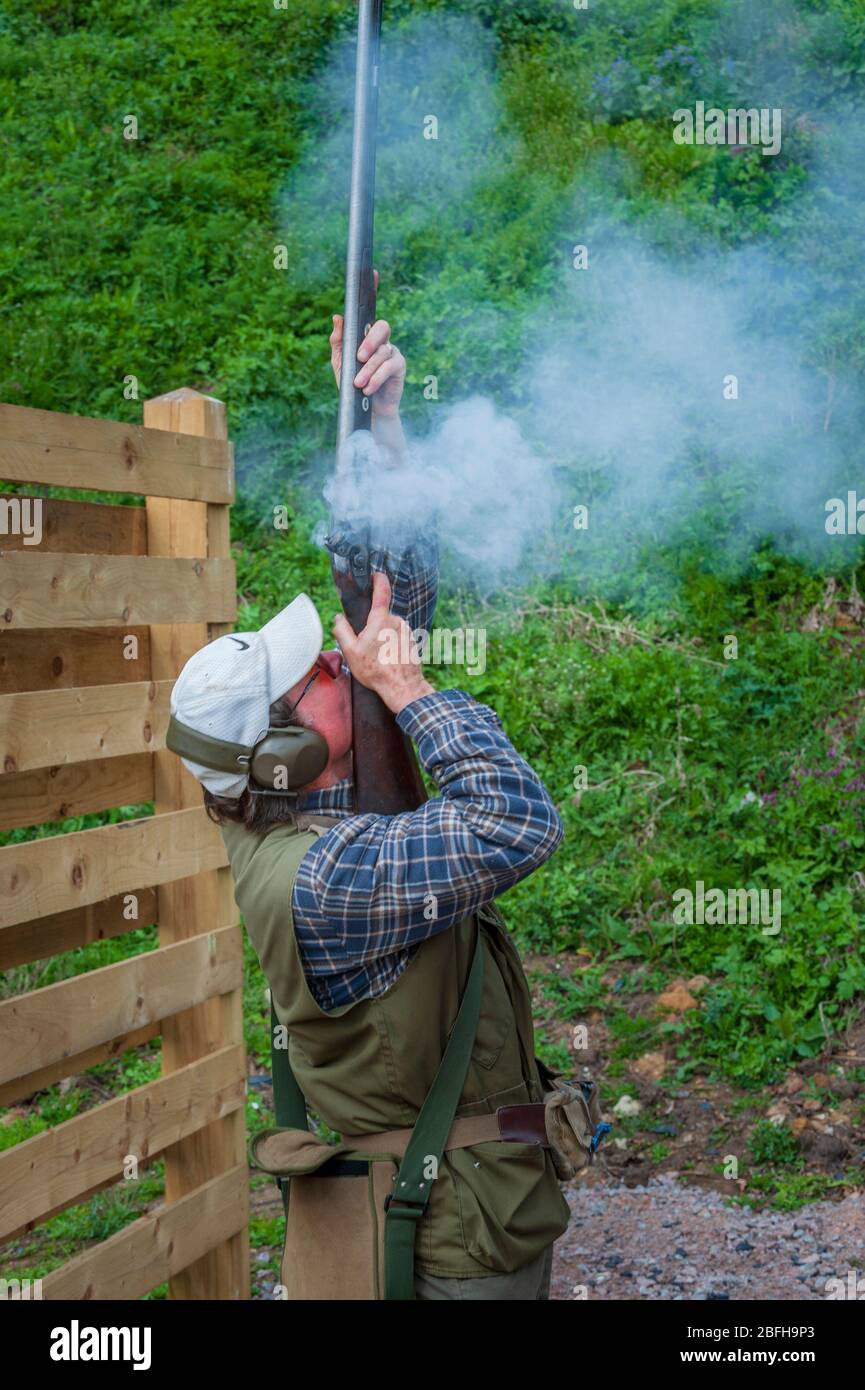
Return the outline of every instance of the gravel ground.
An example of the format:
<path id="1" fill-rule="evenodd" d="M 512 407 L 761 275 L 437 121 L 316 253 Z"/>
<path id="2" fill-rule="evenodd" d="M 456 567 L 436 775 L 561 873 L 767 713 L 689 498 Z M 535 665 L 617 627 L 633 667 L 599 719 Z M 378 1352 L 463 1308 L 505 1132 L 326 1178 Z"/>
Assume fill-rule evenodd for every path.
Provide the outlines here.
<path id="1" fill-rule="evenodd" d="M 858 1297 L 865 1298 L 865 1193 L 855 1193 L 838 1202 L 819 1202 L 790 1213 L 726 1205 L 721 1193 L 681 1185 L 675 1177 L 666 1173 L 643 1187 L 572 1185 L 564 1189 L 572 1210 L 571 1225 L 555 1247 L 551 1292 L 552 1299 L 749 1300 L 826 1300 L 826 1280 L 840 1278 L 847 1288 L 848 1271 L 854 1270 L 862 1281 Z"/>

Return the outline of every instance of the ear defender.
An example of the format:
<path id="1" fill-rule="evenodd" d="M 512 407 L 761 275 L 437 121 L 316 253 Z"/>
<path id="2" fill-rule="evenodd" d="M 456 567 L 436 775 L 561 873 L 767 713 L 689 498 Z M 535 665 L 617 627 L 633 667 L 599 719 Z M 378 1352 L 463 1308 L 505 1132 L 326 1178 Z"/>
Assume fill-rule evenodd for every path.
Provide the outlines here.
<path id="1" fill-rule="evenodd" d="M 316 779 L 324 770 L 330 757 L 328 743 L 321 735 L 305 727 L 294 726 L 278 729 L 272 728 L 252 747 L 232 743 L 199 733 L 171 716 L 166 736 L 166 746 L 180 756 L 214 770 L 235 774 L 248 772 L 250 779 L 250 791 L 274 794 L 297 791 Z"/>
<path id="2" fill-rule="evenodd" d="M 330 757 L 328 743 L 321 735 L 305 727 L 290 726 L 282 729 L 270 729 L 265 737 L 256 745 L 251 758 L 250 773 L 257 786 L 249 788 L 253 792 L 259 787 L 268 792 L 296 791 L 314 781 L 324 770 Z"/>

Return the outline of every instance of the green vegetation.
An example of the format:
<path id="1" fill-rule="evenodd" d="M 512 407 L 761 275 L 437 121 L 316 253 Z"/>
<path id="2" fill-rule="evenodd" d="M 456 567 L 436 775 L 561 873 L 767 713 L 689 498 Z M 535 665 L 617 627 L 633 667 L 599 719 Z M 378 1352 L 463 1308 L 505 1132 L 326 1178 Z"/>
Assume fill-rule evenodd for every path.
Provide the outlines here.
<path id="1" fill-rule="evenodd" d="M 770 1121 L 760 1120 L 755 1126 L 749 1141 L 749 1148 L 755 1163 L 794 1164 L 798 1158 L 798 1151 L 794 1136 L 785 1124 L 775 1124 Z"/>
<path id="2" fill-rule="evenodd" d="M 865 1178 L 865 1169 L 856 1165 L 847 1165 L 844 1171 L 833 1173 L 807 1171 L 806 1162 L 799 1150 L 795 1137 L 786 1124 L 759 1120 L 755 1126 L 748 1144 L 752 1163 L 746 1168 L 747 1193 L 731 1200 L 740 1203 L 761 1205 L 767 1203 L 778 1210 L 793 1211 L 808 1203 L 829 1198 L 833 1192 L 861 1184 Z"/>

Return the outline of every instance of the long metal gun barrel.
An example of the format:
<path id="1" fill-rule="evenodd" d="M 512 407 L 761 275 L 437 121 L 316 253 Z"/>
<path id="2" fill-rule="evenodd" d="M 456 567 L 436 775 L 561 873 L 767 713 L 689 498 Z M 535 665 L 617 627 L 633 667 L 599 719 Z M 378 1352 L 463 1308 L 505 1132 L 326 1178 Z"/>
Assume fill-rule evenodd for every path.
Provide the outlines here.
<path id="1" fill-rule="evenodd" d="M 351 457 L 346 458 L 345 444 L 356 431 L 371 428 L 371 400 L 352 384 L 358 369 L 357 350 L 377 314 L 372 258 L 373 252 L 376 147 L 382 0 L 359 0 L 354 119 L 337 452 L 337 469 L 351 467 Z M 393 715 L 374 692 L 352 680 L 354 809 L 389 815 L 416 808 L 427 798 L 411 743 L 400 730 Z M 362 517 L 333 517 L 328 543 L 333 555 L 333 576 L 347 617 L 356 633 L 365 626 L 371 605 L 371 561 L 374 547 L 381 548 L 383 537 L 373 536 Z"/>
<path id="2" fill-rule="evenodd" d="M 343 369 L 340 386 L 338 441 L 339 446 L 357 429 L 370 428 L 371 418 L 370 399 L 352 384 L 358 367 L 357 351 L 367 329 L 375 321 L 376 301 L 372 261 L 374 221 L 376 150 L 381 22 L 381 0 L 359 0 L 353 141 L 346 269 L 343 341 Z"/>

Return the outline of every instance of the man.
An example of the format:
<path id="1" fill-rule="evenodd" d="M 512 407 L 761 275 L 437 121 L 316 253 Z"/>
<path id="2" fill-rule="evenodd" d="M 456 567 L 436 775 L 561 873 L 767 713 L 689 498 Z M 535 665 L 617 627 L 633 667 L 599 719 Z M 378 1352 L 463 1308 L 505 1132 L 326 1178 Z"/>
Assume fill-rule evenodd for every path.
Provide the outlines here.
<path id="1" fill-rule="evenodd" d="M 204 785 L 208 812 L 222 826 L 245 923 L 271 987 L 276 1013 L 289 1032 L 291 1066 L 310 1105 L 331 1128 L 344 1135 L 370 1136 L 413 1125 L 438 1068 L 460 1002 L 478 933 L 486 955 L 480 1018 L 457 1116 L 495 1115 L 501 1106 L 543 1107 L 543 1087 L 534 1055 L 530 997 L 518 955 L 490 906 L 498 895 L 538 868 L 561 843 L 562 823 L 543 785 L 511 745 L 493 711 L 459 690 L 436 691 L 407 651 L 406 630 L 431 629 L 437 582 L 435 546 L 426 539 L 402 556 L 393 577 L 376 572 L 368 625 L 356 636 L 342 614 L 332 624 L 341 649 L 321 651 L 322 624 L 311 601 L 302 594 L 258 633 L 220 638 L 190 660 L 174 687 L 171 714 L 202 734 L 249 747 L 266 728 L 294 727 L 320 737 L 323 765 L 295 796 L 256 792 L 247 772 L 216 771 L 185 760 Z M 567 1227 L 569 1213 L 549 1152 L 537 1133 L 445 1150 L 415 1242 L 415 1292 L 418 1299 L 548 1299 L 552 1243 Z M 441 794 L 414 811 L 392 816 L 352 813 L 351 678 L 376 691 L 409 737 Z M 390 326 L 378 320 L 361 343 L 356 383 L 372 400 L 372 434 L 397 465 L 405 444 L 398 416 L 406 363 L 390 341 Z M 325 833 L 297 835 L 295 812 L 333 818 Z M 331 361 L 338 383 L 341 369 L 342 319 L 334 315 Z M 383 637 L 395 633 L 400 660 L 382 662 Z"/>

